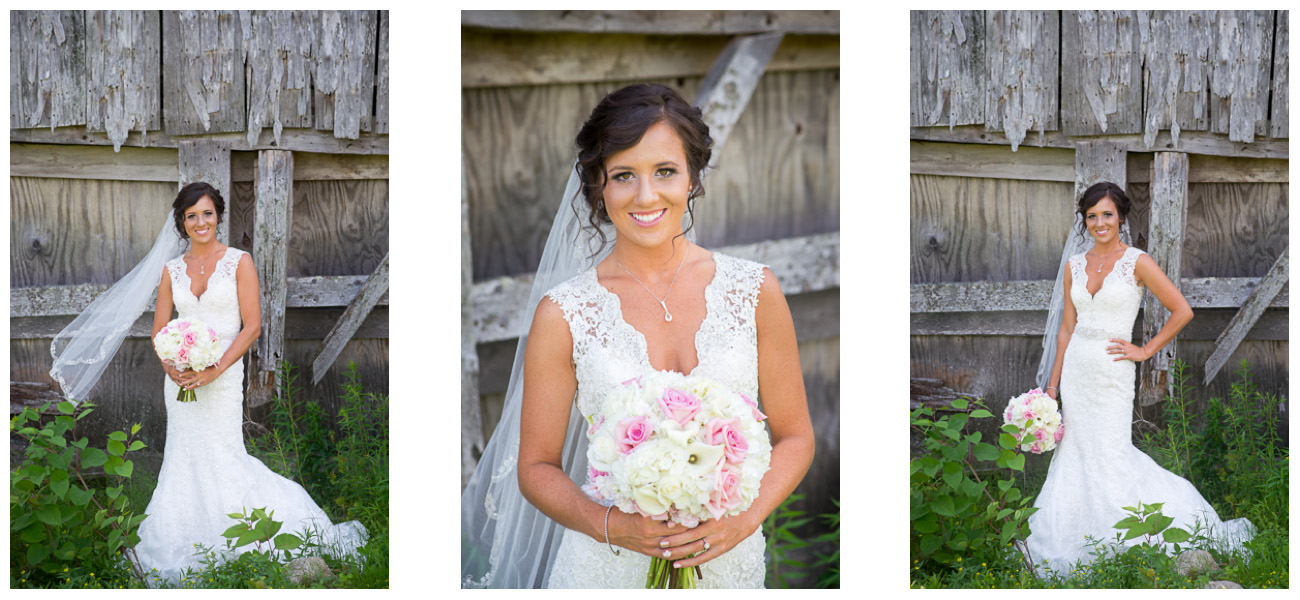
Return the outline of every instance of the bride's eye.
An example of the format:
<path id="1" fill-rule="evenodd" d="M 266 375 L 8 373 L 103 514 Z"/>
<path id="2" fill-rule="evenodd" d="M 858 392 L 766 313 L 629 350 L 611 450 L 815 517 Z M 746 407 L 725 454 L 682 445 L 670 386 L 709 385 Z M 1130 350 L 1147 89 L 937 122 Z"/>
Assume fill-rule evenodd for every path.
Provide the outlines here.
<path id="1" fill-rule="evenodd" d="M 656 175 L 662 178 L 670 177 L 676 174 L 676 170 L 671 168 L 662 168 L 656 171 Z"/>
<path id="2" fill-rule="evenodd" d="M 612 180 L 619 182 L 625 182 L 629 181 L 633 178 L 633 174 L 630 172 L 621 172 L 613 175 Z"/>

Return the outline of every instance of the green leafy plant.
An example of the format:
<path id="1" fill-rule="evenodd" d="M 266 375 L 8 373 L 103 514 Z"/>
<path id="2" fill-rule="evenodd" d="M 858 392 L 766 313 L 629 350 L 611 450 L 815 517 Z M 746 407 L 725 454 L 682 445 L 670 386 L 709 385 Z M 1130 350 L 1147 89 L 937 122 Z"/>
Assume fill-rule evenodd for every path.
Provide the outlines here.
<path id="1" fill-rule="evenodd" d="M 227 547 L 232 550 L 251 544 L 255 545 L 253 551 L 269 553 L 274 559 L 276 552 L 285 552 L 288 559 L 289 551 L 300 548 L 304 542 L 302 538 L 291 533 L 277 534 L 282 527 L 282 523 L 273 519 L 274 511 L 268 513 L 265 508 L 257 508 L 249 515 L 246 508 L 241 512 L 227 514 L 238 522 L 223 532 L 222 536 L 228 538 Z"/>
<path id="2" fill-rule="evenodd" d="M 839 588 L 840 558 L 839 531 L 840 516 L 838 499 L 831 499 L 837 510 L 833 513 L 825 513 L 819 516 L 830 529 L 812 540 L 813 544 L 829 544 L 831 552 L 815 552 L 816 559 L 812 566 L 813 571 L 821 570 L 816 583 L 817 588 Z"/>
<path id="3" fill-rule="evenodd" d="M 792 581 L 807 578 L 807 564 L 791 556 L 791 551 L 809 546 L 809 542 L 795 534 L 794 530 L 812 521 L 812 517 L 807 517 L 805 511 L 793 509 L 793 505 L 805 498 L 804 494 L 791 494 L 767 517 L 762 526 L 766 542 L 767 569 L 766 573 L 769 587 L 776 588 L 789 588 Z"/>
<path id="4" fill-rule="evenodd" d="M 1181 551 L 1180 544 L 1186 543 L 1194 536 L 1185 529 L 1171 526 L 1175 518 L 1162 514 L 1163 503 L 1144 504 L 1139 502 L 1137 507 L 1122 507 L 1129 515 L 1112 526 L 1120 531 L 1118 538 L 1125 541 L 1145 536 L 1144 544 L 1163 548 L 1165 543 L 1172 543 L 1176 552 Z"/>

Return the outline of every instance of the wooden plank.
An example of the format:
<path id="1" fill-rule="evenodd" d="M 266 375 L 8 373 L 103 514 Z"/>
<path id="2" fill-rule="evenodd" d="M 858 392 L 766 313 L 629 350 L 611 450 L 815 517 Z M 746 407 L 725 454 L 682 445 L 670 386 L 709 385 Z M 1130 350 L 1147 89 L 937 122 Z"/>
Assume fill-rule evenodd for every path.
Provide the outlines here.
<path id="1" fill-rule="evenodd" d="M 264 127 L 271 127 L 272 137 L 279 145 L 283 128 L 303 128 L 312 126 L 311 55 L 315 30 L 312 11 L 278 11 L 254 10 L 243 13 L 249 20 L 241 30 L 247 93 L 247 138 L 249 146 L 256 144 Z"/>
<path id="2" fill-rule="evenodd" d="M 117 152 L 101 147 L 42 144 L 10 143 L 10 176 L 126 181 L 146 181 L 173 182 L 177 180 L 177 150 L 167 148 L 126 148 Z"/>
<path id="3" fill-rule="evenodd" d="M 385 180 L 352 180 L 348 181 L 295 181 L 293 195 L 293 217 L 289 235 L 294 242 L 289 249 L 287 272 L 290 277 L 316 275 L 362 275 L 371 273 L 389 251 L 388 239 L 389 223 L 389 182 Z"/>
<path id="4" fill-rule="evenodd" d="M 1214 30 L 1212 53 L 1212 67 L 1209 78 L 1211 91 L 1210 130 L 1217 133 L 1227 133 L 1231 141 L 1248 142 L 1267 134 L 1270 65 L 1273 45 L 1273 10 L 1219 10 L 1212 13 L 1212 26 Z"/>
<path id="5" fill-rule="evenodd" d="M 361 131 L 371 131 L 374 96 L 376 34 L 376 11 L 344 11 L 322 10 L 313 12 L 315 23 L 315 42 L 313 46 L 314 71 L 312 81 L 315 92 L 315 125 L 317 129 L 332 130 L 336 138 L 357 139 Z"/>
<path id="6" fill-rule="evenodd" d="M 985 281 L 942 283 L 915 283 L 910 286 L 910 312 L 1028 311 L 1049 309 L 1054 280 L 1029 280 L 1025 281 Z M 1184 278 L 1178 286 L 1193 309 L 1207 308 L 1240 307 L 1259 284 L 1260 278 L 1215 278 Z M 1289 307 L 1289 295 L 1285 288 L 1268 306 L 1275 308 Z"/>
<path id="7" fill-rule="evenodd" d="M 1131 152 L 1149 152 L 1153 149 L 1160 150 L 1177 150 L 1191 154 L 1237 157 L 1286 159 L 1290 155 L 1287 141 L 1258 139 L 1250 143 L 1235 142 L 1228 139 L 1228 135 L 1205 132 L 1183 131 L 1176 149 L 1168 131 L 1159 131 L 1152 147 L 1147 147 L 1141 135 L 1106 135 L 1093 138 L 1118 144 Z M 988 131 L 981 125 L 953 127 L 912 127 L 910 137 L 915 140 L 977 144 L 1010 145 L 1003 135 Z M 1060 131 L 1048 131 L 1040 142 L 1035 135 L 1025 139 L 1020 146 L 1066 148 L 1074 148 L 1075 139 Z"/>
<path id="8" fill-rule="evenodd" d="M 245 87 L 240 11 L 185 11 L 162 11 L 163 47 L 163 109 L 165 131 L 170 135 L 200 134 L 224 132 L 242 132 L 246 130 Z"/>
<path id="9" fill-rule="evenodd" d="M 1028 336 L 1039 337 L 1043 332 L 1047 314 L 1045 310 L 993 311 L 911 313 L 909 334 L 915 335 L 952 336 L 980 335 Z M 1213 340 L 1223 333 L 1237 312 L 1235 308 L 1203 308 L 1197 310 L 1195 319 L 1178 334 L 1180 342 L 1188 340 Z M 1245 340 L 1289 340 L 1289 322 L 1287 308 L 1264 310 L 1260 319 L 1246 331 Z M 1133 339 L 1141 339 L 1140 321 L 1134 325 Z"/>
<path id="10" fill-rule="evenodd" d="M 388 288 L 388 255 L 384 256 L 376 270 L 367 279 L 365 284 L 357 295 L 348 305 L 343 314 L 322 342 L 319 351 L 312 362 L 312 383 L 317 384 L 332 365 L 338 355 L 369 313 L 376 305 L 380 297 L 386 293 Z"/>
<path id="11" fill-rule="evenodd" d="M 1152 164 L 1151 204 L 1147 252 L 1165 274 L 1175 283 L 1181 282 L 1182 254 L 1187 217 L 1187 155 L 1182 153 L 1157 152 Z M 1151 405 L 1163 399 L 1173 387 L 1169 373 L 1178 355 L 1176 338 L 1141 364 L 1141 384 L 1138 396 L 1140 406 Z M 1143 295 L 1143 340 L 1153 339 L 1167 321 L 1170 313 L 1148 288 Z"/>
<path id="12" fill-rule="evenodd" d="M 1014 153 L 1001 146 L 945 143 L 912 140 L 910 144 L 911 173 L 915 174 L 1069 182 L 1075 181 L 1075 153 L 1069 149 L 1024 147 Z"/>
<path id="13" fill-rule="evenodd" d="M 477 460 L 485 447 L 479 387 L 480 368 L 477 349 L 478 337 L 474 322 L 474 305 L 471 293 L 473 286 L 472 268 L 468 202 L 465 171 L 461 168 L 461 285 L 460 289 L 461 321 L 461 427 L 462 464 L 461 483 L 463 489 L 472 476 Z"/>
<path id="14" fill-rule="evenodd" d="M 88 10 L 84 16 L 90 23 L 87 29 L 87 129 L 105 132 L 118 151 L 130 130 L 138 130 L 147 137 L 147 130 L 158 130 L 161 126 L 160 102 L 161 78 L 160 20 L 158 11 L 110 11 Z"/>
<path id="15" fill-rule="evenodd" d="M 375 114 L 374 133 L 388 135 L 389 129 L 389 10 L 380 10 L 379 17 L 378 34 L 379 38 L 378 57 L 376 63 L 375 88 Z M 464 67 L 462 63 L 462 72 Z"/>
<path id="16" fill-rule="evenodd" d="M 921 104 L 912 108 L 912 126 L 930 126 L 942 124 L 950 126 L 983 123 L 985 119 L 985 22 L 984 11 L 946 11 L 910 11 L 911 25 L 914 43 L 919 45 L 919 56 L 912 62 L 910 84 L 917 91 L 912 97 Z"/>
<path id="17" fill-rule="evenodd" d="M 1284 159 L 1260 158 L 1248 158 L 1202 155 L 1188 155 L 1189 161 L 1187 177 L 1189 184 L 1210 183 L 1289 183 L 1289 170 L 1288 161 Z M 1130 152 L 1128 156 L 1128 164 L 1129 184 L 1150 182 L 1150 166 L 1153 154 Z"/>
<path id="18" fill-rule="evenodd" d="M 1289 10 L 1277 11 L 1273 58 L 1272 95 L 1270 103 L 1269 136 L 1273 138 L 1289 138 Z"/>
<path id="19" fill-rule="evenodd" d="M 1059 11 L 991 11 L 986 11 L 985 72 L 988 78 L 986 94 L 985 124 L 989 131 L 1004 131 L 1013 151 L 1017 150 L 1027 131 L 1037 129 L 1041 138 L 1047 130 L 1057 130 L 1060 52 Z"/>
<path id="20" fill-rule="evenodd" d="M 1144 142 L 1150 147 L 1154 144 L 1159 130 L 1168 130 L 1176 149 L 1182 131 L 1204 131 L 1208 129 L 1209 120 L 1207 79 L 1212 66 L 1209 59 L 1213 36 L 1212 11 L 1206 10 L 1137 11 L 1144 57 L 1143 92 L 1145 105 Z"/>
<path id="21" fill-rule="evenodd" d="M 1216 183 L 1192 185 L 1188 188 L 1187 219 L 1184 237 L 1190 241 L 1183 249 L 1183 276 L 1188 277 L 1260 277 L 1266 274 L 1278 255 L 1288 247 L 1290 203 L 1288 183 L 1259 183 L 1249 184 Z"/>
<path id="22" fill-rule="evenodd" d="M 254 257 L 258 270 L 261 294 L 262 332 L 253 349 L 256 361 L 247 382 L 246 398 L 250 406 L 257 406 L 269 401 L 273 395 L 276 382 L 276 369 L 284 358 L 283 349 L 284 321 L 288 260 L 288 241 L 293 201 L 293 152 L 278 150 L 260 151 L 256 196 L 254 247 Z"/>
<path id="23" fill-rule="evenodd" d="M 1067 11 L 1061 15 L 1061 57 L 1061 130 L 1068 136 L 1137 133 L 1141 131 L 1142 98 L 1140 30 L 1135 11 L 1099 10 Z"/>
<path id="24" fill-rule="evenodd" d="M 703 76 L 730 40 L 729 36 L 668 36 L 653 32 L 611 35 L 462 29 L 461 88 L 540 85 L 567 83 L 604 83 L 627 80 L 626 73 L 637 73 L 640 80 Z M 769 62 L 766 72 L 835 69 L 840 65 L 839 36 L 786 35 Z"/>
<path id="25" fill-rule="evenodd" d="M 785 294 L 792 295 L 839 288 L 839 233 L 826 234 L 721 248 L 715 251 L 732 256 L 767 264 L 777 276 Z M 533 279 L 533 273 L 519 276 L 499 278 L 475 283 L 469 293 L 474 312 L 474 330 L 478 344 L 520 337 L 523 333 L 521 312 L 527 302 Z"/>
<path id="26" fill-rule="evenodd" d="M 707 169 L 712 169 L 718 162 L 721 151 L 749 101 L 772 56 L 785 35 L 780 31 L 735 37 L 719 55 L 701 84 L 694 103 L 703 111 L 703 119 L 709 127 L 709 134 L 713 141 L 713 159 Z"/>
<path id="27" fill-rule="evenodd" d="M 286 310 L 285 327 L 285 339 L 323 340 L 342 315 L 344 308 L 340 307 L 301 309 L 291 308 Z M 10 339 L 44 339 L 48 341 L 74 319 L 76 315 L 57 315 L 53 316 L 34 316 L 10 317 Z M 389 337 L 387 306 L 378 306 L 368 315 L 351 339 Z M 153 315 L 151 302 L 150 309 L 128 329 L 127 337 L 149 339 L 151 332 Z"/>
<path id="28" fill-rule="evenodd" d="M 388 154 L 388 136 L 361 133 L 357 140 L 337 139 L 332 133 L 308 129 L 291 129 L 283 131 L 280 144 L 276 145 L 272 131 L 263 129 L 256 144 L 250 145 L 244 133 L 220 133 L 203 135 L 203 139 L 227 142 L 233 151 L 252 151 L 272 149 L 339 154 Z M 11 142 L 76 145 L 111 146 L 115 143 L 102 132 L 92 132 L 83 127 L 61 127 L 52 131 L 48 129 L 11 129 L 10 136 Z M 175 148 L 184 136 L 170 136 L 164 131 L 154 131 L 149 133 L 147 138 L 142 138 L 139 132 L 129 132 L 123 147 L 144 147 Z"/>
<path id="29" fill-rule="evenodd" d="M 50 127 L 86 124 L 86 70 L 85 51 L 86 35 L 84 11 L 27 10 L 10 12 L 11 35 L 10 68 L 11 93 L 10 108 L 11 128 Z"/>
<path id="30" fill-rule="evenodd" d="M 839 34 L 840 28 L 838 10 L 812 11 L 696 11 L 666 10 L 644 11 L 523 11 L 463 10 L 461 14 L 461 27 L 476 27 L 492 29 L 592 33 L 637 33 L 652 32 L 659 35 L 696 34 L 736 35 L 778 31 L 793 33 Z"/>
<path id="31" fill-rule="evenodd" d="M 1272 301 L 1288 280 L 1289 266 L 1288 252 L 1284 250 L 1230 323 L 1220 336 L 1215 340 L 1214 349 L 1205 363 L 1205 376 L 1204 383 L 1209 383 L 1215 376 L 1258 320 Z"/>
<path id="32" fill-rule="evenodd" d="M 227 144 L 203 140 L 187 141 L 180 142 L 178 149 L 179 159 L 179 188 L 194 182 L 205 182 L 213 186 L 226 202 L 229 209 L 231 198 L 231 152 Z M 222 219 L 218 227 L 217 235 L 220 242 L 228 245 L 230 238 L 229 212 Z"/>
<path id="33" fill-rule="evenodd" d="M 311 152 L 295 152 L 295 181 L 332 181 L 378 179 L 389 179 L 388 155 L 384 154 L 331 154 Z M 248 153 L 240 153 L 232 158 L 231 169 L 231 182 L 254 182 L 257 162 L 255 155 Z"/>

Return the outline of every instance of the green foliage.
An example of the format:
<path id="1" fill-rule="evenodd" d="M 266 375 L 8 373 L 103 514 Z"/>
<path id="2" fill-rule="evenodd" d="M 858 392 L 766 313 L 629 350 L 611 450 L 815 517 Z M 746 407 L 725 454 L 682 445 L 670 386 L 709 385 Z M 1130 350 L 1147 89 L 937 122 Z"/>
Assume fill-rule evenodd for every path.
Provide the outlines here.
<path id="1" fill-rule="evenodd" d="M 791 494 L 777 509 L 770 513 L 762 526 L 766 540 L 766 554 L 768 562 L 766 572 L 768 588 L 790 588 L 792 581 L 806 578 L 808 565 L 790 556 L 791 551 L 809 546 L 809 542 L 795 534 L 794 530 L 812 521 L 811 517 L 805 516 L 805 511 L 796 510 L 791 507 L 804 498 L 804 494 Z"/>
<path id="2" fill-rule="evenodd" d="M 836 507 L 836 512 L 819 515 L 829 528 L 827 532 L 816 537 L 812 540 L 813 544 L 828 543 L 832 552 L 815 552 L 816 561 L 811 565 L 814 571 L 821 570 L 816 583 L 816 588 L 839 588 L 839 576 L 840 572 L 839 563 L 840 558 L 839 549 L 839 528 L 840 516 L 838 499 L 831 499 Z"/>
<path id="3" fill-rule="evenodd" d="M 913 571 L 965 571 L 959 562 L 978 559 L 985 563 L 1003 564 L 1017 560 L 1013 546 L 1023 548 L 1023 541 L 1029 534 L 1027 520 L 1037 509 L 1030 505 L 1032 497 L 1024 494 L 1015 482 L 1015 473 L 1024 471 L 1025 456 L 1014 451 L 1016 429 L 1014 425 L 1003 426 L 997 446 L 982 441 L 982 432 L 969 432 L 970 420 L 995 417 L 980 400 L 959 399 L 952 402 L 952 408 L 960 412 L 936 417 L 933 409 L 923 406 L 911 412 L 911 427 L 922 436 L 926 454 L 910 462 L 910 482 L 911 554 L 914 560 Z"/>
<path id="4" fill-rule="evenodd" d="M 120 430 L 109 434 L 104 447 L 92 446 L 88 438 L 77 436 L 77 424 L 94 411 L 94 405 L 86 401 L 76 406 L 66 401 L 57 404 L 54 418 L 43 418 L 51 406 L 47 403 L 39 411 L 28 408 L 11 419 L 11 432 L 23 437 L 28 443 L 22 463 L 11 472 L 11 587 L 16 573 L 21 587 L 65 587 L 90 579 L 124 581 L 139 574 L 125 557 L 134 555 L 132 548 L 139 540 L 136 530 L 146 515 L 135 513 L 129 496 L 122 491 L 135 469 L 129 453 L 143 449 L 144 443 L 134 438 L 141 428 L 136 423 L 129 434 Z M 97 475 L 105 480 L 91 484 Z"/>
<path id="5" fill-rule="evenodd" d="M 288 533 L 276 535 L 282 527 L 282 523 L 273 519 L 274 511 L 267 512 L 264 508 L 255 508 L 250 516 L 246 508 L 239 513 L 231 513 L 227 515 L 238 522 L 226 530 L 221 536 L 228 538 L 227 547 L 232 550 L 251 544 L 255 545 L 253 552 L 265 552 L 275 559 L 276 552 L 284 552 L 286 560 L 292 557 L 289 551 L 303 547 L 304 541 L 301 537 Z"/>

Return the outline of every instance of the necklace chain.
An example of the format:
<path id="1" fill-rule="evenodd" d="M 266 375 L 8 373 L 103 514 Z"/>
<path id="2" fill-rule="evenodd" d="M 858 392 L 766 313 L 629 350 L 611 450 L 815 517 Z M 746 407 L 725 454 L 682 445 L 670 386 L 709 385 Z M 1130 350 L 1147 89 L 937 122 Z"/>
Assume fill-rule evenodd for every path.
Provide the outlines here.
<path id="1" fill-rule="evenodd" d="M 1097 273 L 1101 273 L 1101 271 L 1104 266 L 1105 261 L 1111 256 L 1115 253 L 1122 250 L 1126 250 L 1128 248 L 1120 248 L 1108 254 L 1100 259 L 1098 268 Z"/>
<path id="2" fill-rule="evenodd" d="M 615 262 L 659 303 L 664 310 L 665 314 L 664 318 L 666 322 L 671 322 L 673 318 L 666 305 L 666 299 L 670 294 L 676 279 L 679 274 L 686 259 L 689 254 L 690 246 L 688 245 L 683 257 L 663 298 L 661 299 L 656 295 L 642 282 L 637 278 L 614 256 Z"/>
<path id="3" fill-rule="evenodd" d="M 205 274 L 205 269 L 206 261 L 220 249 L 214 249 L 200 261 L 200 274 L 203 275 Z M 194 258 L 193 254 L 191 252 L 191 258 Z"/>

